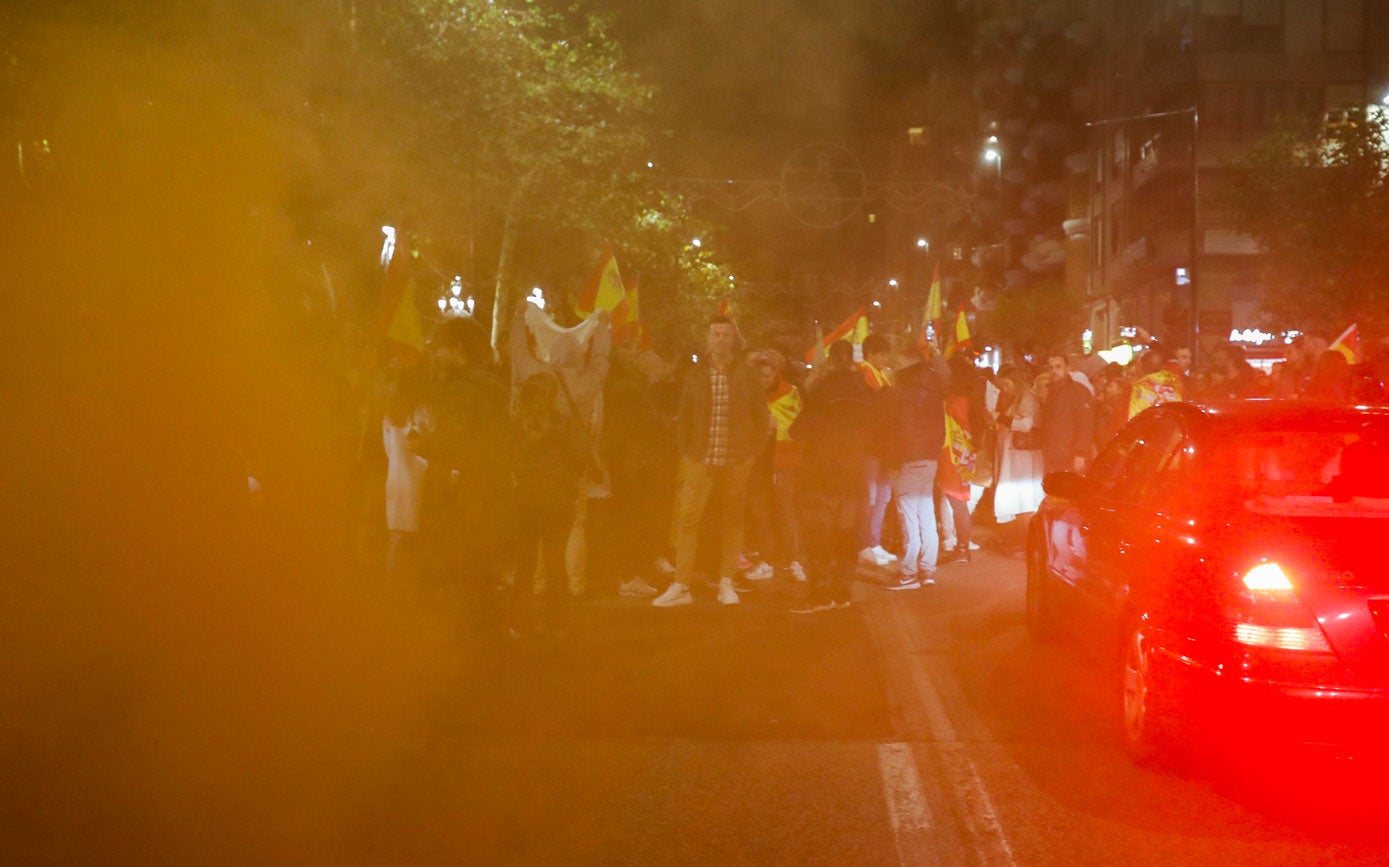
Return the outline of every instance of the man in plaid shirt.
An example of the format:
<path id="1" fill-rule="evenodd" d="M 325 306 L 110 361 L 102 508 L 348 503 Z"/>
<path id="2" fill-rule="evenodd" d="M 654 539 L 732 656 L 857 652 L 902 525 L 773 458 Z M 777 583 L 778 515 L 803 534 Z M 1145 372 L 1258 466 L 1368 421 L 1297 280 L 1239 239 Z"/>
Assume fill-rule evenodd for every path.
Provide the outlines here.
<path id="1" fill-rule="evenodd" d="M 762 393 L 758 371 L 740 353 L 740 339 L 734 323 L 727 316 L 715 316 L 708 327 L 706 353 L 686 376 L 681 396 L 677 432 L 680 455 L 680 487 L 676 512 L 676 571 L 673 583 L 652 603 L 659 608 L 688 604 L 700 523 L 711 494 L 721 502 L 719 603 L 736 605 L 739 600 L 733 582 L 743 541 L 744 499 L 754 456 L 773 432 L 775 426 Z"/>

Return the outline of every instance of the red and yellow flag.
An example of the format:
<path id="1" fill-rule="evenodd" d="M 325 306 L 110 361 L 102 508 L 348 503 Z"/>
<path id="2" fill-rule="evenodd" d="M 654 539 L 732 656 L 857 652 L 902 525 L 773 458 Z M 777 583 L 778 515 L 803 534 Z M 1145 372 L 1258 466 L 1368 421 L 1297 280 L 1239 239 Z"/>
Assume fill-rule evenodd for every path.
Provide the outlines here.
<path id="1" fill-rule="evenodd" d="M 632 286 L 613 309 L 610 324 L 610 333 L 614 344 L 629 339 L 638 337 L 640 330 L 639 289 L 637 277 L 633 276 Z"/>
<path id="2" fill-rule="evenodd" d="M 424 346 L 423 328 L 415 297 L 415 286 L 411 266 L 413 257 L 407 236 L 402 233 L 397 236 L 386 270 L 376 324 L 377 339 L 386 343 L 399 361 L 404 364 L 413 364 L 422 359 Z"/>
<path id="3" fill-rule="evenodd" d="M 968 410 L 968 398 L 963 395 L 954 395 L 945 400 L 945 417 L 946 437 L 938 467 L 937 479 L 942 493 L 957 500 L 968 500 L 970 496 L 969 484 L 975 479 L 976 455 L 969 423 Z"/>
<path id="4" fill-rule="evenodd" d="M 946 358 L 952 357 L 956 352 L 968 349 L 972 342 L 965 310 L 962 304 L 957 314 L 952 332 L 947 336 L 943 354 Z"/>
<path id="5" fill-rule="evenodd" d="M 938 260 L 935 265 L 933 276 L 929 291 L 917 340 L 917 347 L 924 350 L 928 342 L 927 334 L 929 324 L 937 339 L 940 339 L 943 316 L 942 284 L 940 272 L 940 264 Z"/>
<path id="6" fill-rule="evenodd" d="M 1346 358 L 1347 362 L 1353 365 L 1359 363 L 1362 359 L 1358 330 L 1358 323 L 1352 323 L 1328 348 L 1339 353 Z"/>
<path id="7" fill-rule="evenodd" d="M 817 332 L 818 342 L 806 355 L 806 361 L 811 364 L 817 357 L 824 358 L 829 346 L 836 340 L 844 339 L 855 345 L 862 344 L 869 331 L 866 306 L 862 306 L 829 333 L 819 337 Z"/>
<path id="8" fill-rule="evenodd" d="M 610 246 L 604 243 L 603 253 L 593 274 L 583 287 L 576 304 L 576 311 L 580 317 L 586 317 L 599 310 L 612 310 L 617 307 L 625 295 L 621 274 Z"/>

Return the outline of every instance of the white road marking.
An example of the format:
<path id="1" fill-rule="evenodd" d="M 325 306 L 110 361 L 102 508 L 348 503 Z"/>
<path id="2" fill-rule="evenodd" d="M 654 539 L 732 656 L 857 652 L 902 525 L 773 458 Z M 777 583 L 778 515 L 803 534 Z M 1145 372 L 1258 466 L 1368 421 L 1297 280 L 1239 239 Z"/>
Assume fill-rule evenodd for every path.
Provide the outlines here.
<path id="1" fill-rule="evenodd" d="M 904 606 L 889 605 L 890 628 L 878 634 L 883 638 L 882 651 L 904 661 L 938 751 L 949 788 L 955 794 L 964 829 L 978 862 L 988 865 L 1015 865 L 1015 860 L 987 791 L 965 747 L 959 740 L 955 726 L 920 654 Z M 928 821 L 925 831 L 916 831 L 916 839 L 907 839 L 898 829 L 899 819 L 890 794 L 888 802 L 902 865 L 933 862 L 935 847 Z M 885 791 L 893 791 L 883 751 L 884 747 L 899 747 L 903 745 L 889 744 L 879 748 L 880 765 L 883 770 Z M 910 749 L 897 753 L 906 761 L 912 763 L 911 779 L 915 781 L 917 793 L 921 791 Z"/>
<path id="2" fill-rule="evenodd" d="M 901 865 L 936 864 L 933 817 L 922 786 L 910 745 L 902 743 L 885 743 L 878 746 L 878 755 L 886 802 Z"/>

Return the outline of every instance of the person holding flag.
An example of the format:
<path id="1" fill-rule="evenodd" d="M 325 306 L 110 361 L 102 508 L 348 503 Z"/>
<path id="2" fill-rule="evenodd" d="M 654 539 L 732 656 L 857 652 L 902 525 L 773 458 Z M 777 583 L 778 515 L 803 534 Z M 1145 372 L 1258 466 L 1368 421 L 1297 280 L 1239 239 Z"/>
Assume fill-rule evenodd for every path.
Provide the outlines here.
<path id="1" fill-rule="evenodd" d="M 749 493 L 750 512 L 762 552 L 776 564 L 774 568 L 788 571 L 796 581 L 805 581 L 801 538 L 798 532 L 795 511 L 796 476 L 800 466 L 803 444 L 790 438 L 789 429 L 801 412 L 803 404 L 800 390 L 784 378 L 785 358 L 774 350 L 765 350 L 755 357 L 768 406 L 776 427 L 769 455 L 755 467 Z M 774 569 L 764 562 L 748 572 L 747 578 L 771 577 Z"/>

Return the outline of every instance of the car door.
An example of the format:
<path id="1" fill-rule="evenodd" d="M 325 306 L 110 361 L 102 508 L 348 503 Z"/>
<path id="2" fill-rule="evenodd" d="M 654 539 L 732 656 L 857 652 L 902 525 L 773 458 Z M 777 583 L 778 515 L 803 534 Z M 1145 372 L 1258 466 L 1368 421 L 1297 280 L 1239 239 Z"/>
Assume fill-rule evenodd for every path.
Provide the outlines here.
<path id="1" fill-rule="evenodd" d="M 1131 425 L 1120 431 L 1100 453 L 1088 474 L 1081 496 L 1062 498 L 1049 497 L 1047 513 L 1050 520 L 1045 524 L 1047 560 L 1058 591 L 1053 601 L 1068 620 L 1084 614 L 1080 594 L 1088 582 L 1086 577 L 1091 568 L 1090 538 L 1102 510 L 1108 507 L 1108 501 L 1123 469 L 1125 461 L 1137 442 L 1139 429 Z"/>
<path id="2" fill-rule="evenodd" d="M 1147 588 L 1172 563 L 1172 541 L 1181 535 L 1174 523 L 1182 500 L 1180 494 L 1187 463 L 1186 435 L 1176 413 L 1154 413 L 1125 429 L 1131 439 L 1118 465 L 1103 479 L 1097 478 L 1094 504 L 1082 529 L 1088 560 L 1076 593 L 1084 619 L 1096 627 L 1088 632 L 1103 647 L 1112 647 L 1124 612 L 1135 589 Z"/>

